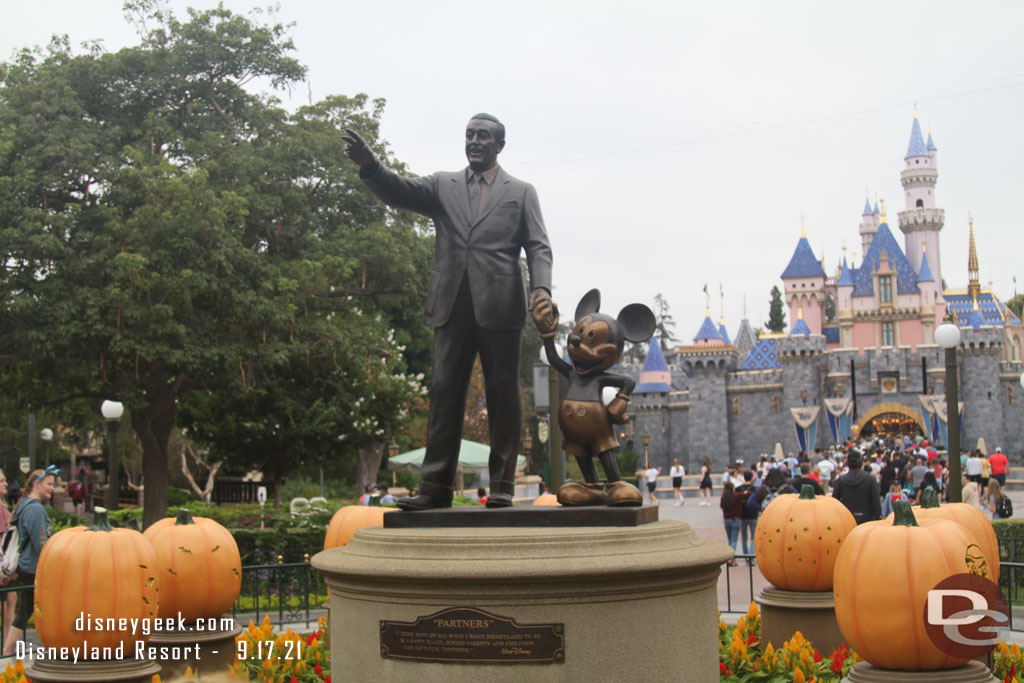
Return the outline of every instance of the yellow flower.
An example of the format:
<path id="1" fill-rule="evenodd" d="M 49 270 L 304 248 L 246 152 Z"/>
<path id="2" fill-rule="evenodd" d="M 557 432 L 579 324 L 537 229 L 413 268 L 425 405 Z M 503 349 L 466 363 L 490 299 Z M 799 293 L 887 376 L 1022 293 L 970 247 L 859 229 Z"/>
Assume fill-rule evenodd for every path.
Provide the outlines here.
<path id="1" fill-rule="evenodd" d="M 801 669 L 795 669 L 793 675 L 793 683 L 806 683 L 806 679 Z"/>

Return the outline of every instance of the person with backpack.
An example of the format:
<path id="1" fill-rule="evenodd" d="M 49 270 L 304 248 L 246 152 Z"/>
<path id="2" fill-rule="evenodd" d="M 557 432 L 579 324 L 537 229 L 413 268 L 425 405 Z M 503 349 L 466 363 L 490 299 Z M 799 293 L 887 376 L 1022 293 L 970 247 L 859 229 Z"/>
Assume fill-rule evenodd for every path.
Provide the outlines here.
<path id="1" fill-rule="evenodd" d="M 1003 493 L 1002 488 L 999 483 L 995 478 L 990 478 L 987 486 L 985 500 L 985 506 L 992 514 L 992 519 L 1006 519 L 1012 517 L 1013 513 L 1012 501 Z"/>
<path id="2" fill-rule="evenodd" d="M 784 470 L 778 467 L 774 467 L 767 474 L 761 487 L 756 490 L 747 501 L 746 506 L 751 507 L 759 513 L 768 507 L 771 502 L 780 495 L 788 493 L 798 493 L 796 489 L 790 484 Z"/>
<path id="3" fill-rule="evenodd" d="M 760 514 L 760 509 L 744 504 L 740 516 L 742 546 L 743 554 L 747 555 L 753 552 L 754 536 L 758 519 Z M 751 469 L 743 472 L 744 483 L 735 489 L 736 493 L 752 496 L 758 487 L 754 483 L 754 473 Z M 749 565 L 753 558 L 748 558 Z"/>
<path id="4" fill-rule="evenodd" d="M 881 498 L 878 480 L 872 475 L 863 471 L 863 456 L 858 450 L 852 450 L 847 458 L 848 472 L 837 479 L 833 492 L 834 497 L 845 505 L 854 517 L 858 525 L 868 521 L 881 519 Z"/>
<path id="5" fill-rule="evenodd" d="M 43 545 L 53 532 L 52 526 L 44 505 L 52 496 L 56 478 L 61 471 L 52 465 L 45 470 L 38 469 L 29 474 L 25 488 L 26 494 L 20 501 L 10 521 L 18 531 L 20 555 L 18 561 L 15 585 L 28 586 L 28 590 L 22 591 L 19 599 L 15 616 L 4 641 L 3 656 L 13 655 L 17 642 L 23 639 L 34 604 L 34 585 L 37 562 Z"/>

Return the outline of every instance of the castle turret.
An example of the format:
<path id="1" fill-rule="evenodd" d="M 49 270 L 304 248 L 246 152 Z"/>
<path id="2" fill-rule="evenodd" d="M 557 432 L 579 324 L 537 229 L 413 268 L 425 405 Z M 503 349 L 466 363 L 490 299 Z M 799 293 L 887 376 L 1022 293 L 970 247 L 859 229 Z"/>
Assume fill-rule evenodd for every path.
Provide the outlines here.
<path id="1" fill-rule="evenodd" d="M 789 318 L 794 321 L 797 317 L 797 311 L 801 310 L 812 333 L 821 335 L 824 316 L 825 288 L 826 274 L 821 263 L 814 254 L 805 234 L 804 230 L 791 259 L 782 276 L 784 287 L 783 295 L 789 307 Z"/>
<path id="2" fill-rule="evenodd" d="M 640 372 L 638 385 L 634 390 L 633 394 L 658 393 L 669 393 L 675 391 L 672 382 L 671 372 L 663 355 L 658 336 L 653 336 L 650 342 L 644 365 Z"/>
<path id="3" fill-rule="evenodd" d="M 867 253 L 873 238 L 880 224 L 880 218 L 877 205 L 872 207 L 870 200 L 866 198 L 864 210 L 859 228 L 862 241 L 862 253 Z"/>
<path id="4" fill-rule="evenodd" d="M 905 168 L 901 173 L 901 182 L 904 189 L 906 210 L 898 213 L 898 226 L 905 236 L 905 253 L 911 263 L 920 263 L 924 252 L 928 253 L 929 269 L 938 284 L 942 281 L 939 245 L 939 234 L 944 224 L 944 211 L 935 207 L 935 190 L 938 174 L 936 166 L 937 149 L 930 132 L 927 144 L 923 137 L 915 108 L 910 141 L 905 158 Z M 941 296 L 941 285 L 935 288 Z"/>

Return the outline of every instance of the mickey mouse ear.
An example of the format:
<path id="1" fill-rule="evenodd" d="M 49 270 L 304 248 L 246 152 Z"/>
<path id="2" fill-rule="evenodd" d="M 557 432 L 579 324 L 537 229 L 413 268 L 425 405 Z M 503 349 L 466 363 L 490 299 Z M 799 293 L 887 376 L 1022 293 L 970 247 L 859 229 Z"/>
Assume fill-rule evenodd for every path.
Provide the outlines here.
<path id="1" fill-rule="evenodd" d="M 600 294 L 599 290 L 595 288 L 587 292 L 580 301 L 576 309 L 574 321 L 579 322 L 583 317 L 599 311 L 600 307 Z"/>
<path id="2" fill-rule="evenodd" d="M 656 328 L 656 318 L 650 308 L 643 304 L 636 303 L 628 305 L 621 310 L 618 316 L 618 321 L 622 328 L 624 339 L 634 343 L 638 343 L 648 340 L 653 334 Z"/>

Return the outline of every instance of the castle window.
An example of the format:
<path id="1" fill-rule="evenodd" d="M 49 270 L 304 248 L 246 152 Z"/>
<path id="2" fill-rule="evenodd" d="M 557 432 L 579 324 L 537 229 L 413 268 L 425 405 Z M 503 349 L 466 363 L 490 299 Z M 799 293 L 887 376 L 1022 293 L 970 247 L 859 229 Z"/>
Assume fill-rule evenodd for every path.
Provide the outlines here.
<path id="1" fill-rule="evenodd" d="M 892 288 L 891 275 L 879 276 L 879 299 L 881 304 L 892 304 Z"/>
<path id="2" fill-rule="evenodd" d="M 919 208 L 923 208 L 924 206 L 923 200 L 922 199 L 918 199 L 916 202 L 916 207 Z"/>
<path id="3" fill-rule="evenodd" d="M 883 322 L 881 325 L 882 338 L 881 342 L 882 346 L 895 346 L 894 331 L 894 322 Z"/>
<path id="4" fill-rule="evenodd" d="M 773 395 L 771 398 L 771 404 L 772 412 L 776 413 L 780 412 L 780 397 L 777 395 Z"/>

